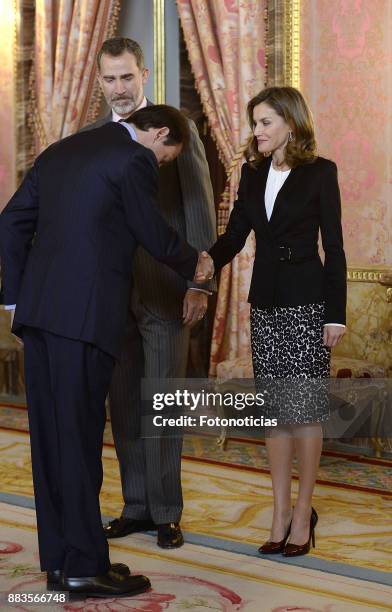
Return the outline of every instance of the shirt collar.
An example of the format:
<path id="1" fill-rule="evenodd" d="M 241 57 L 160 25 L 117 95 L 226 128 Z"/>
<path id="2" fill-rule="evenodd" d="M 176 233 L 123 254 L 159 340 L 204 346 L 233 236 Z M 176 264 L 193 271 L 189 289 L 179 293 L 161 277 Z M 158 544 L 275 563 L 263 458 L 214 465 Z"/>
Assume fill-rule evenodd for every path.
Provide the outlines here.
<path id="1" fill-rule="evenodd" d="M 120 121 L 117 123 L 119 123 L 127 129 L 132 139 L 133 140 L 137 142 L 137 137 L 136 132 L 132 125 L 131 125 L 125 121 Z"/>

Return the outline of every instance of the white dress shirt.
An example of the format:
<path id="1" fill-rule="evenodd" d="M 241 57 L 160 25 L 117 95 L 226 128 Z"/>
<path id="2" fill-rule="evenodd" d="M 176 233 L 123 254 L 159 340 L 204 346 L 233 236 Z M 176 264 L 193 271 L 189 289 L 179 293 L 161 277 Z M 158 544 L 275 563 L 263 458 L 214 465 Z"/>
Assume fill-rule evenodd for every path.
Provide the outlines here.
<path id="1" fill-rule="evenodd" d="M 291 169 L 284 171 L 275 170 L 272 163 L 271 163 L 268 175 L 265 192 L 265 205 L 267 217 L 269 222 L 271 217 L 277 195 L 291 171 Z"/>

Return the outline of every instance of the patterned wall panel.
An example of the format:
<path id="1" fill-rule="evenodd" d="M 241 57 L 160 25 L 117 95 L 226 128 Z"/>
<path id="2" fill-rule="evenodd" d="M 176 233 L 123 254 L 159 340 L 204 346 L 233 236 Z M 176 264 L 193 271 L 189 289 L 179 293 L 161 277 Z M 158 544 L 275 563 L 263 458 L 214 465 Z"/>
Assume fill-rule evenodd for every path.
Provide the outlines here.
<path id="1" fill-rule="evenodd" d="M 343 203 L 343 218 L 346 248 L 350 265 L 392 266 L 392 239 L 391 235 L 392 215 L 391 197 L 392 189 L 392 1 L 385 0 L 301 0 L 300 33 L 301 40 L 300 51 L 301 89 L 307 97 L 313 110 L 321 154 L 336 161 L 339 169 Z"/>
<path id="2" fill-rule="evenodd" d="M 342 199 L 345 245 L 349 266 L 348 303 L 348 333 L 334 353 L 383 365 L 392 376 L 392 297 L 391 293 L 392 245 L 391 233 L 392 217 L 392 121 L 392 2 L 388 0 L 316 0 L 300 0 L 300 85 L 313 110 L 317 132 L 320 154 L 333 159 L 338 165 Z"/>
<path id="3" fill-rule="evenodd" d="M 315 118 L 320 154 L 335 160 L 338 164 L 343 206 L 343 220 L 346 252 L 348 257 L 348 333 L 335 351 L 335 355 L 363 360 L 381 365 L 392 375 L 392 244 L 391 236 L 392 196 L 392 1 L 382 0 L 268 0 L 268 26 L 267 47 L 268 85 L 293 85 L 299 87 L 309 101 Z"/>

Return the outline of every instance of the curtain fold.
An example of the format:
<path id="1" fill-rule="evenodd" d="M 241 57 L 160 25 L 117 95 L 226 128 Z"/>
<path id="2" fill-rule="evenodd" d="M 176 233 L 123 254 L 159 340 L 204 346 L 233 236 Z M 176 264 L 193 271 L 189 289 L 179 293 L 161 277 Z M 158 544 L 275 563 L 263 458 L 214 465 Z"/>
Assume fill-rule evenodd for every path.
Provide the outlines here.
<path id="1" fill-rule="evenodd" d="M 226 190 L 218 212 L 218 232 L 222 232 L 235 199 L 238 186 L 244 145 L 249 135 L 249 128 L 246 117 L 246 108 L 248 100 L 264 87 L 266 75 L 265 56 L 265 44 L 267 0 L 177 0 L 177 6 L 197 89 L 222 161 L 228 174 Z M 211 350 L 210 375 L 216 375 L 216 365 L 221 361 L 250 354 L 249 307 L 247 300 L 254 255 L 254 238 L 252 233 L 243 250 L 221 273 Z"/>
<path id="2" fill-rule="evenodd" d="M 84 123 L 94 120 L 98 110 L 100 96 L 96 78 L 96 55 L 104 39 L 113 35 L 116 27 L 120 8 L 120 0 L 36 0 L 35 19 L 35 40 L 33 69 L 31 81 L 31 102 L 30 109 L 32 126 L 36 135 L 36 154 L 54 141 L 76 132 Z"/>

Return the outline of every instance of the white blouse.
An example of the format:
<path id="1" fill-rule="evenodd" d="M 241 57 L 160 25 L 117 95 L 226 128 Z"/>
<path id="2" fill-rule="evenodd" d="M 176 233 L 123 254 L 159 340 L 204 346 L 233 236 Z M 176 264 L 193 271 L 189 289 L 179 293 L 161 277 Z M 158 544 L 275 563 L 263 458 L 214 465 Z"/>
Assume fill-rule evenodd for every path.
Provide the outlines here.
<path id="1" fill-rule="evenodd" d="M 278 193 L 291 171 L 291 169 L 284 171 L 275 170 L 271 162 L 266 185 L 265 196 L 265 205 L 268 221 L 270 220 L 273 210 L 275 201 Z"/>

